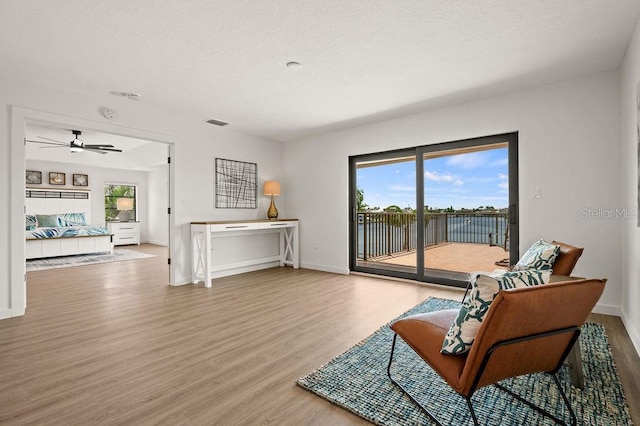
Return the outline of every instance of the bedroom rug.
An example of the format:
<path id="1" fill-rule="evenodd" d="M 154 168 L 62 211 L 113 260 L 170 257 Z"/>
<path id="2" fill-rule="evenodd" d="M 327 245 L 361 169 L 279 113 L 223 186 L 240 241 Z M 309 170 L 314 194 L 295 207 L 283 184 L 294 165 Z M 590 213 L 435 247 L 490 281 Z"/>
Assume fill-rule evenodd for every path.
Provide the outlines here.
<path id="1" fill-rule="evenodd" d="M 393 334 L 387 323 L 370 336 L 317 370 L 298 380 L 298 385 L 378 425 L 428 425 L 432 424 L 425 414 L 388 379 L 386 372 Z M 604 329 L 601 324 L 587 323 L 583 328 L 580 339 L 586 388 L 581 390 L 571 386 L 567 367 L 562 367 L 558 375 L 581 425 L 632 425 L 630 415 Z M 398 339 L 392 368 L 395 376 L 444 424 L 465 425 L 473 423 L 464 399 L 457 394 L 412 351 L 402 340 Z M 475 392 L 472 399 L 480 424 L 505 425 L 545 425 L 554 423 L 495 387 L 489 386 Z M 504 381 L 503 383 L 520 395 L 568 421 L 569 415 L 550 377 L 543 373 Z M 430 298 L 401 316 L 457 307 L 460 303 L 449 300 Z"/>
<path id="2" fill-rule="evenodd" d="M 113 254 L 91 254 L 68 256 L 28 260 L 26 262 L 26 268 L 27 272 L 70 267 L 112 262 L 140 259 L 145 258 L 156 257 L 156 255 L 148 254 L 132 250 L 121 248 L 115 248 Z"/>

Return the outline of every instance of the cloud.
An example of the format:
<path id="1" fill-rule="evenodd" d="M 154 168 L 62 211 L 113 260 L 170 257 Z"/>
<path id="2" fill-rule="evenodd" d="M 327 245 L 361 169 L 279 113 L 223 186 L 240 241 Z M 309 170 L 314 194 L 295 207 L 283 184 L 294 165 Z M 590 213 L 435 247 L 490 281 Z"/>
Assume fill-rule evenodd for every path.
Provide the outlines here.
<path id="1" fill-rule="evenodd" d="M 448 174 L 440 174 L 436 171 L 430 172 L 432 171 L 425 171 L 424 175 L 426 179 L 437 182 L 445 182 L 450 183 L 455 181 L 455 179 L 452 175 Z"/>
<path id="2" fill-rule="evenodd" d="M 498 178 L 504 180 L 508 179 L 508 175 L 501 173 L 499 173 L 498 176 Z"/>
<path id="3" fill-rule="evenodd" d="M 508 184 L 507 182 L 503 182 L 499 184 L 498 183 L 498 187 L 504 190 L 508 190 L 509 185 Z"/>
<path id="4" fill-rule="evenodd" d="M 463 185 L 465 183 L 462 180 L 458 179 L 453 182 L 454 185 L 459 186 Z"/>
<path id="5" fill-rule="evenodd" d="M 449 158 L 446 163 L 450 166 L 459 167 L 465 169 L 473 169 L 482 166 L 486 164 L 486 154 L 479 152 L 472 153 L 468 153 L 464 154 L 454 155 Z"/>

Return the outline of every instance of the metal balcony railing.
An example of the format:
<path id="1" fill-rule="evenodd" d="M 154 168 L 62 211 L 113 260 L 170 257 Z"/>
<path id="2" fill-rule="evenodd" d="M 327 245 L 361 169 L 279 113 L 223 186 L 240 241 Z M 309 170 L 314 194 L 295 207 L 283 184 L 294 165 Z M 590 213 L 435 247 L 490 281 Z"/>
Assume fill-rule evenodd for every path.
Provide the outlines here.
<path id="1" fill-rule="evenodd" d="M 358 231 L 357 235 L 358 259 L 369 260 L 385 256 L 391 256 L 417 250 L 417 219 L 415 214 L 406 212 L 399 213 L 393 212 L 358 212 L 357 217 Z M 508 223 L 508 215 L 504 213 L 426 213 L 424 223 L 425 247 L 433 246 L 447 242 L 472 243 L 506 246 Z"/>

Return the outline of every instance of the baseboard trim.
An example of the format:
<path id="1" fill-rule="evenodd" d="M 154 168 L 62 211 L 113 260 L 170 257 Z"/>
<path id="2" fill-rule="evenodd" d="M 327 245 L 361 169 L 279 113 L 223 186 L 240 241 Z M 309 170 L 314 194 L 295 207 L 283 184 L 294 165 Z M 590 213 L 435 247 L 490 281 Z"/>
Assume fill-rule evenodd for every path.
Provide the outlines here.
<path id="1" fill-rule="evenodd" d="M 319 271 L 332 273 L 345 275 L 349 275 L 349 268 L 338 268 L 331 266 L 311 263 L 301 262 L 300 267 L 306 269 L 310 269 Z"/>
<path id="2" fill-rule="evenodd" d="M 622 312 L 621 318 L 624 325 L 631 341 L 635 349 L 640 357 L 640 331 L 635 326 L 628 318 L 628 316 L 624 310 Z"/>
<path id="3" fill-rule="evenodd" d="M 0 309 L 0 320 L 5 319 L 7 319 L 13 317 L 12 313 L 13 313 L 11 309 Z"/>
<path id="4" fill-rule="evenodd" d="M 593 313 L 622 317 L 621 307 L 617 306 L 597 303 L 596 305 L 592 311 Z"/>

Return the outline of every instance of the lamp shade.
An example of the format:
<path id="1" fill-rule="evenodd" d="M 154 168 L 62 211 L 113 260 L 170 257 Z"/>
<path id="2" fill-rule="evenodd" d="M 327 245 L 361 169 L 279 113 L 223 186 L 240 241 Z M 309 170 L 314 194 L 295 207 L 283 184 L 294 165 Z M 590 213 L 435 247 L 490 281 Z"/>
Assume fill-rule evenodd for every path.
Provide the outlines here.
<path id="1" fill-rule="evenodd" d="M 268 195 L 279 196 L 281 193 L 280 187 L 280 183 L 277 181 L 266 181 L 264 185 L 264 195 Z"/>
<path id="2" fill-rule="evenodd" d="M 134 204 L 134 199 L 132 198 L 118 198 L 117 201 L 117 209 L 122 211 L 133 210 Z"/>

